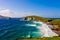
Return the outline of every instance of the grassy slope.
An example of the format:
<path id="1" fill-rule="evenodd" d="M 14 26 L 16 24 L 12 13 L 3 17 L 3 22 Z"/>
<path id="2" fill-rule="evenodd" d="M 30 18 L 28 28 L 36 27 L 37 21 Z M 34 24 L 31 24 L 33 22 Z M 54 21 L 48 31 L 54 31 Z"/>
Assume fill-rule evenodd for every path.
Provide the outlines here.
<path id="1" fill-rule="evenodd" d="M 48 21 L 48 18 L 46 18 L 38 16 L 27 16 L 24 18 L 35 18 L 35 21 L 40 21 L 38 20 L 43 21 Z"/>
<path id="2" fill-rule="evenodd" d="M 48 38 L 30 38 L 20 39 L 16 39 L 19 40 L 60 40 L 60 37 L 50 37 Z"/>
<path id="3" fill-rule="evenodd" d="M 57 29 L 54 30 L 58 29 L 56 30 L 60 29 L 60 19 L 56 18 L 46 18 L 38 16 L 26 16 L 26 18 L 35 18 L 35 21 L 39 21 L 39 20 L 46 23 L 50 25 L 55 26 L 53 27 Z M 48 21 L 51 19 L 53 21 Z M 48 23 L 48 22 L 49 22 L 50 23 Z M 56 27 L 56 25 L 57 25 L 57 26 Z"/>

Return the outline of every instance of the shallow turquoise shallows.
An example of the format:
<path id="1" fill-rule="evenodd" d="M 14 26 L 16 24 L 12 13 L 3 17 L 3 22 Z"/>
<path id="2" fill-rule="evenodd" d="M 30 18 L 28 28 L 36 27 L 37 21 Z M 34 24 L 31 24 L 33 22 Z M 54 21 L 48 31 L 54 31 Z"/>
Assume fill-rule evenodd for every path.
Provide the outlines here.
<path id="1" fill-rule="evenodd" d="M 11 20 L 4 19 L 0 19 L 0 40 L 14 40 L 18 38 L 40 38 L 42 36 L 42 32 L 41 34 L 40 29 L 36 28 L 39 27 L 43 24 L 35 23 L 33 22 L 35 21 L 25 21 L 15 20 L 11 19 Z M 35 25 L 37 26 L 32 26 Z M 28 24 L 30 25 L 27 25 Z M 32 24 L 32 25 L 31 26 L 31 24 Z"/>

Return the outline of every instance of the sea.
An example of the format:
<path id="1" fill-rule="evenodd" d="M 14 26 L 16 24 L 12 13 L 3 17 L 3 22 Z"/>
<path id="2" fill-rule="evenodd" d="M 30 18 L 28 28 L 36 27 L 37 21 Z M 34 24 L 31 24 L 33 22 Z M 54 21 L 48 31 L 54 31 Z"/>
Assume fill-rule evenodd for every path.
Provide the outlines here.
<path id="1" fill-rule="evenodd" d="M 42 38 L 40 37 L 44 34 L 40 31 L 41 30 L 36 27 L 41 27 L 43 25 L 39 23 L 35 23 L 34 21 L 28 21 L 17 19 L 0 19 L 0 40 L 14 40 L 20 38 Z"/>

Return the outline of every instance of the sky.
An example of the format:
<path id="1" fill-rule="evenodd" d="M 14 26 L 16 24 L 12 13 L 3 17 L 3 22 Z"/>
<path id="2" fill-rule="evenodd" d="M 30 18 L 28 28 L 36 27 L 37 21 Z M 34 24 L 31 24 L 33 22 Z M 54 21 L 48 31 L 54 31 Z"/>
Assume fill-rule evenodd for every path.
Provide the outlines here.
<path id="1" fill-rule="evenodd" d="M 25 16 L 34 15 L 45 17 L 56 18 L 60 18 L 60 0 L 0 0 L 0 15 L 14 17 L 21 17 Z"/>

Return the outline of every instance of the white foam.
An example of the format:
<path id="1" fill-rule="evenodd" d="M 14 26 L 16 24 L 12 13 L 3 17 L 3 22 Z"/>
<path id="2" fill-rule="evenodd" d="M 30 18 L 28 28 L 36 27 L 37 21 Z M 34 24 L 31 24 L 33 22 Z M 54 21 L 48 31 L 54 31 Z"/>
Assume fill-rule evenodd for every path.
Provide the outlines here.
<path id="1" fill-rule="evenodd" d="M 48 25 L 42 22 L 36 22 L 34 23 L 39 23 L 43 25 L 39 27 L 37 27 L 44 35 L 41 37 L 50 37 L 57 36 L 59 35 L 54 32 L 55 31 L 50 30 L 52 29 L 48 27 Z"/>
<path id="2" fill-rule="evenodd" d="M 28 26 L 32 26 L 36 27 L 36 24 L 25 24 Z"/>

